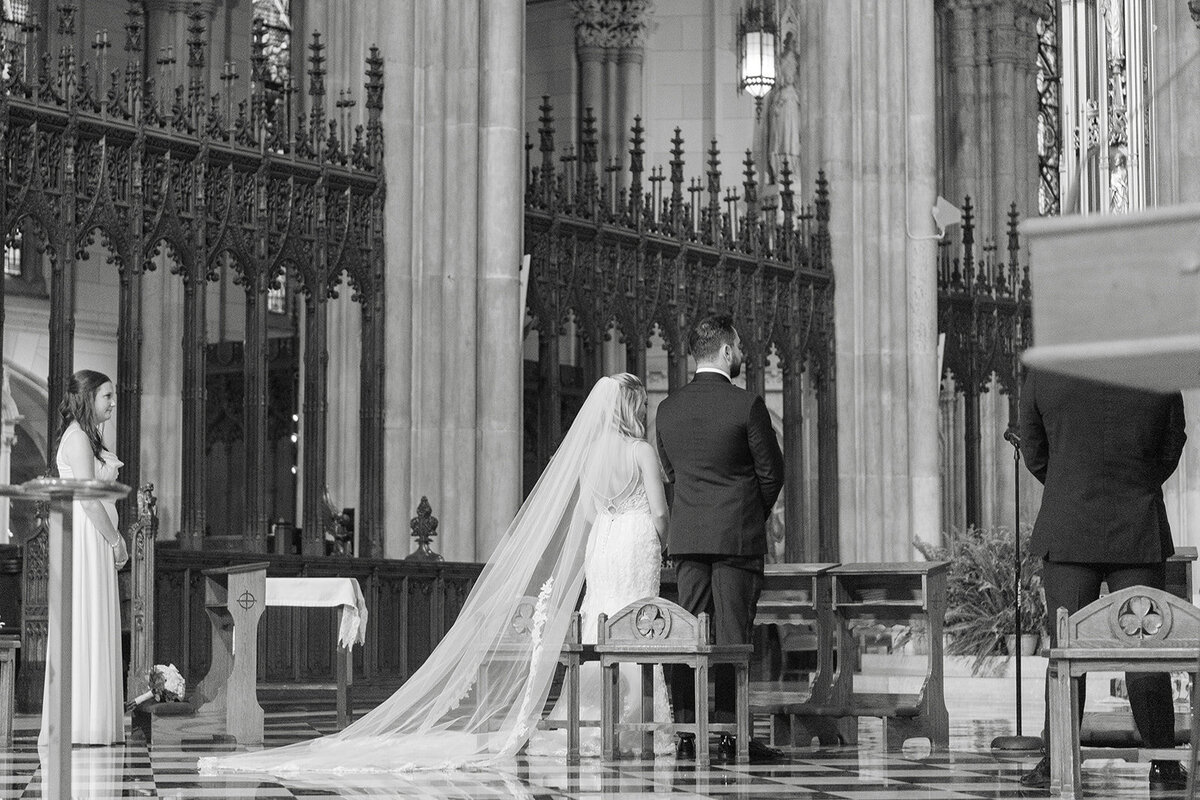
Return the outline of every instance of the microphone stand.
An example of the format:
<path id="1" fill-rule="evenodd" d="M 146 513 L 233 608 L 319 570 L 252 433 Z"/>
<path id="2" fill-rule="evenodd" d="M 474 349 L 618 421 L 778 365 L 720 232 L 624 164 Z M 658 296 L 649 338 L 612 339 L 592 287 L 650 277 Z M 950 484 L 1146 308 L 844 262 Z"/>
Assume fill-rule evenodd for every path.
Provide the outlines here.
<path id="1" fill-rule="evenodd" d="M 1021 572 L 1022 568 L 1020 518 L 1020 438 L 1011 426 L 1004 433 L 1004 439 L 1014 447 L 1014 616 L 1015 648 L 1017 652 L 1012 654 L 1015 660 L 1016 698 L 1016 736 L 997 736 L 991 743 L 991 749 L 1009 751 L 1034 751 L 1043 749 L 1042 738 L 1022 735 L 1022 657 L 1020 652 L 1022 633 L 1021 608 Z"/>

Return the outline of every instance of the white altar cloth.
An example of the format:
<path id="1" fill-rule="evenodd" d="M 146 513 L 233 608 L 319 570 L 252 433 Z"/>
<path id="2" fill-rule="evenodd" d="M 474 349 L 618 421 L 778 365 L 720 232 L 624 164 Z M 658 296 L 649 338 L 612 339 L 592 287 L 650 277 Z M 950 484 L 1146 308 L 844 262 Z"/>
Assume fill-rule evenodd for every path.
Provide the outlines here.
<path id="1" fill-rule="evenodd" d="M 357 579 L 351 578 L 268 578 L 266 580 L 266 606 L 328 607 L 341 606 L 341 612 L 338 639 L 339 645 L 348 648 L 355 643 L 362 644 L 365 640 L 365 632 L 368 612 L 365 603 L 365 599 Z"/>

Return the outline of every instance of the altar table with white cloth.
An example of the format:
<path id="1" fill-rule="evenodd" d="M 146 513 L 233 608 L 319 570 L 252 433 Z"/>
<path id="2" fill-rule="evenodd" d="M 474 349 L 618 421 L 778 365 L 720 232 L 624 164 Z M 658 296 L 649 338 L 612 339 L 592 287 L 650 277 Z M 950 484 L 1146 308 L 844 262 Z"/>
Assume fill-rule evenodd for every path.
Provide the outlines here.
<path id="1" fill-rule="evenodd" d="M 367 610 L 364 597 L 357 579 L 329 577 L 325 578 L 266 578 L 266 606 L 318 607 L 341 607 L 338 642 L 341 647 L 349 649 L 352 644 L 364 644 L 367 618 Z"/>
<path id="2" fill-rule="evenodd" d="M 367 610 L 363 593 L 357 579 L 332 577 L 316 578 L 266 578 L 265 605 L 269 607 L 341 607 L 338 637 L 338 645 L 335 652 L 337 725 L 339 730 L 349 724 L 352 714 L 350 692 L 353 683 L 352 646 L 365 643 Z"/>

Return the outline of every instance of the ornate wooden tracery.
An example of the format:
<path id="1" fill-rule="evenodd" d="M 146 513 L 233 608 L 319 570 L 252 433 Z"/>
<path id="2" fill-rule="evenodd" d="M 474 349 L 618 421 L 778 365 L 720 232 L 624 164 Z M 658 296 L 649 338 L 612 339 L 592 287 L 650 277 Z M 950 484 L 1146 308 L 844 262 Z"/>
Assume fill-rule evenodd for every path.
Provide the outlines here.
<path id="1" fill-rule="evenodd" d="M 234 104 L 231 72 L 223 92 L 210 96 L 205 84 L 207 49 L 203 14 L 193 5 L 188 45 L 189 86 L 178 86 L 165 99 L 145 72 L 142 2 L 129 1 L 124 64 L 108 73 L 102 47 L 97 68 L 76 55 L 73 44 L 75 5 L 59 5 L 59 36 L 67 43 L 58 54 L 23 59 L 4 53 L 0 98 L 0 221 L 5 237 L 19 229 L 46 250 L 51 262 L 49 404 L 57 409 L 73 369 L 74 270 L 98 231 L 119 276 L 118 371 L 119 452 L 125 461 L 122 479 L 135 486 L 144 481 L 139 462 L 142 355 L 142 328 L 142 275 L 165 253 L 183 286 L 183 430 L 182 546 L 200 548 L 205 534 L 205 284 L 216 279 L 218 265 L 228 259 L 246 293 L 245 408 L 247 511 L 242 538 L 245 548 L 264 549 L 268 524 L 263 463 L 268 422 L 266 292 L 289 277 L 303 292 L 305 306 L 303 516 L 303 552 L 324 553 L 325 433 L 325 302 L 336 295 L 344 276 L 362 310 L 360 509 L 358 515 L 362 555 L 382 554 L 382 433 L 383 219 L 382 56 L 372 47 L 366 68 L 366 124 L 353 127 L 325 116 L 324 46 L 316 33 L 310 45 L 308 111 L 289 119 L 282 100 L 267 93 L 262 23 L 255 23 L 249 97 Z M 124 509 L 126 519 L 137 513 L 131 498 Z"/>
<path id="2" fill-rule="evenodd" d="M 988 392 L 992 379 L 1009 399 L 1009 426 L 1015 426 L 1022 371 L 1020 355 L 1032 342 L 1031 293 L 1028 265 L 1020 265 L 1019 217 L 1015 203 L 1010 207 L 1007 235 L 1007 260 L 995 253 L 996 248 L 988 243 L 976 251 L 976 227 L 969 196 L 964 202 L 961 241 L 961 256 L 951 256 L 947 245 L 940 254 L 938 276 L 938 330 L 945 335 L 943 366 L 954 380 L 955 391 L 964 395 L 964 466 L 966 522 L 970 527 L 983 524 L 982 515 L 980 395 Z"/>
<path id="3" fill-rule="evenodd" d="M 526 251 L 532 255 L 527 304 L 539 334 L 538 463 L 545 464 L 562 435 L 559 335 L 567 318 L 573 316 L 581 339 L 585 382 L 589 385 L 605 372 L 599 344 L 617 335 L 626 346 L 628 371 L 647 379 L 646 348 L 657 330 L 668 352 L 668 391 L 676 390 L 688 381 L 687 336 L 695 321 L 716 310 L 731 310 L 742 336 L 747 388 L 765 395 L 767 359 L 774 352 L 783 373 L 784 446 L 788 469 L 785 503 L 788 560 L 837 560 L 836 410 L 833 351 L 833 277 L 829 230 L 829 191 L 823 174 L 818 178 L 814 205 L 798 209 L 789 166 L 784 166 L 778 203 L 759 201 L 755 164 L 747 152 L 740 193 L 721 187 L 720 153 L 714 140 L 708 151 L 705 178 L 685 185 L 683 141 L 677 128 L 672 143 L 670 171 L 644 169 L 643 130 L 639 117 L 631 131 L 628 174 L 598 164 L 594 119 L 588 110 L 577 155 L 570 145 L 557 155 L 549 101 L 543 103 L 536 164 L 528 141 L 525 229 Z M 815 413 L 802 402 L 805 370 L 816 391 L 818 536 L 803 536 L 805 456 L 804 415 Z"/>

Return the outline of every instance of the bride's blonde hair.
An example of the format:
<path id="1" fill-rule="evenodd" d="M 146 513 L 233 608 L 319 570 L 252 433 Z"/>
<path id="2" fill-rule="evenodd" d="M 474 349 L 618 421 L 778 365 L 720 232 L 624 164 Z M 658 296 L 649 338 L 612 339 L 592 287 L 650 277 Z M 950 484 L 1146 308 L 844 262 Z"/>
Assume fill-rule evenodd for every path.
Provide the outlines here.
<path id="1" fill-rule="evenodd" d="M 639 378 L 629 373 L 620 373 L 611 376 L 619 385 L 621 389 L 620 399 L 615 412 L 615 421 L 619 431 L 626 436 L 637 439 L 645 439 L 647 424 L 647 391 Z"/>

